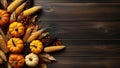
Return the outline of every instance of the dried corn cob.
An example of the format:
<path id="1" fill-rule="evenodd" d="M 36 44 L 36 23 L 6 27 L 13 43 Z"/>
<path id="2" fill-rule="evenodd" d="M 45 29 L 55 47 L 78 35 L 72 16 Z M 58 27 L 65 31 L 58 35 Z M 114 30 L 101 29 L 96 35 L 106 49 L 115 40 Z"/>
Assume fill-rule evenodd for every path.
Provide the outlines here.
<path id="1" fill-rule="evenodd" d="M 7 58 L 5 54 L 1 49 L 0 52 L 0 57 L 5 61 L 7 61 Z"/>
<path id="2" fill-rule="evenodd" d="M 14 1 L 8 6 L 7 11 L 9 12 L 13 12 L 24 0 L 16 0 Z"/>
<path id="3" fill-rule="evenodd" d="M 26 4 L 27 3 L 25 3 L 21 4 L 15 11 L 17 17 L 23 10 Z"/>
<path id="4" fill-rule="evenodd" d="M 24 41 L 26 42 L 29 37 L 31 33 L 33 28 L 32 27 L 28 27 L 25 34 L 23 38 Z"/>
<path id="5" fill-rule="evenodd" d="M 24 18 L 31 15 L 35 13 L 41 9 L 41 6 L 36 6 L 31 8 L 30 8 L 24 11 L 18 16 L 17 20 L 20 21 Z"/>
<path id="6" fill-rule="evenodd" d="M 37 31 L 31 34 L 32 35 L 28 38 L 27 42 L 30 42 L 37 38 L 40 34 L 41 35 L 42 32 L 46 30 L 46 28 L 44 28 L 42 29 Z"/>
<path id="7" fill-rule="evenodd" d="M 28 9 L 24 11 L 23 12 L 23 16 L 25 17 L 31 15 L 35 13 L 42 8 L 40 7 L 42 6 L 35 6 L 33 7 Z"/>
<path id="8" fill-rule="evenodd" d="M 54 46 L 46 47 L 44 48 L 44 52 L 53 52 L 61 50 L 65 48 L 66 47 L 62 45 L 60 46 Z"/>

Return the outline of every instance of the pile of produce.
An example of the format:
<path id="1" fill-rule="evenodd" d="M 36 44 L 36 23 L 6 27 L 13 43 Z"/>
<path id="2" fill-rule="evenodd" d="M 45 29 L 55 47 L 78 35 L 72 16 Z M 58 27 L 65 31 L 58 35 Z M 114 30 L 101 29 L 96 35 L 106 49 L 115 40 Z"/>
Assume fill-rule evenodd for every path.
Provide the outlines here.
<path id="1" fill-rule="evenodd" d="M 42 9 L 42 7 L 40 6 L 32 6 L 32 0 L 0 0 L 0 68 L 36 68 L 41 66 L 41 68 L 47 68 L 47 67 L 46 63 L 54 61 L 56 61 L 56 60 L 52 55 L 51 57 L 50 53 L 53 52 L 59 51 L 65 48 L 65 46 L 61 44 L 61 41 L 57 38 L 50 35 L 49 31 L 46 30 L 49 28 L 45 27 L 41 27 L 39 18 L 37 13 L 39 13 Z"/>

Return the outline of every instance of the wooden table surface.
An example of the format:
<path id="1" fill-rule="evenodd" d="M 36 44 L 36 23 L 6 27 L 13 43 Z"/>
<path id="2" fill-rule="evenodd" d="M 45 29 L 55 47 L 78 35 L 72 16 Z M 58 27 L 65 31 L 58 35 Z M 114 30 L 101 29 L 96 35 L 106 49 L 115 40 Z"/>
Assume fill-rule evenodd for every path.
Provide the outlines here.
<path id="1" fill-rule="evenodd" d="M 35 5 L 39 5 L 43 7 L 43 11 L 41 17 L 40 17 L 42 21 L 41 24 L 42 27 L 46 27 L 47 26 L 51 27 L 50 30 L 51 35 L 56 36 L 59 38 L 66 47 L 66 49 L 60 52 L 51 55 L 56 56 L 57 62 L 52 63 L 48 63 L 48 68 L 120 68 L 120 0 L 33 0 L 35 1 Z"/>

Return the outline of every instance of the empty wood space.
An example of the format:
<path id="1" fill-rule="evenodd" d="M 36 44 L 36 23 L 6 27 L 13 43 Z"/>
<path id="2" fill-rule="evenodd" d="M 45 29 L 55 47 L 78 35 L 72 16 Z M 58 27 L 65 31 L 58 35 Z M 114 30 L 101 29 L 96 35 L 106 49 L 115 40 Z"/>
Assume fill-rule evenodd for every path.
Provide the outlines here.
<path id="1" fill-rule="evenodd" d="M 35 1 L 35 5 L 39 5 L 43 7 L 43 11 L 40 15 L 42 22 L 40 23 L 42 27 L 50 27 L 49 30 L 52 36 L 57 36 L 62 42 L 66 47 L 63 51 L 56 53 L 51 54 L 56 57 L 57 61 L 58 62 L 48 63 L 48 68 L 120 68 L 120 24 L 120 0 L 33 0 Z"/>

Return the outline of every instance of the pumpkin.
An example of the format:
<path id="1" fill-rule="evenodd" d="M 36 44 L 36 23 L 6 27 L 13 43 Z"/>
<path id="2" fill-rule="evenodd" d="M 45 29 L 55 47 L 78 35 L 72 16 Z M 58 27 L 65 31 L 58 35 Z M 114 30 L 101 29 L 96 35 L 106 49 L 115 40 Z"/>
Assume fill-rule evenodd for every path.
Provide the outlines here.
<path id="1" fill-rule="evenodd" d="M 18 37 L 22 36 L 24 33 L 25 28 L 24 27 L 22 23 L 18 22 L 14 22 L 10 24 L 9 27 L 9 31 L 11 35 L 11 36 Z"/>
<path id="2" fill-rule="evenodd" d="M 11 38 L 7 43 L 7 47 L 10 52 L 15 53 L 20 53 L 22 50 L 24 46 L 23 42 L 24 41 L 19 38 Z"/>
<path id="3" fill-rule="evenodd" d="M 15 68 L 19 68 L 23 66 L 25 61 L 24 56 L 21 54 L 11 54 L 9 57 L 9 64 L 13 67 Z"/>
<path id="4" fill-rule="evenodd" d="M 32 52 L 36 54 L 37 54 L 41 52 L 42 52 L 43 48 L 42 42 L 41 42 L 38 40 L 33 40 L 30 44 L 31 53 Z"/>
<path id="5" fill-rule="evenodd" d="M 0 9 L 0 26 L 2 26 L 8 23 L 9 21 L 9 13 L 8 15 L 7 11 L 3 10 Z"/>
<path id="6" fill-rule="evenodd" d="M 29 54 L 25 56 L 25 61 L 26 65 L 30 66 L 28 67 L 33 67 L 37 66 L 37 65 L 39 62 L 39 58 L 36 54 L 32 53 Z"/>

